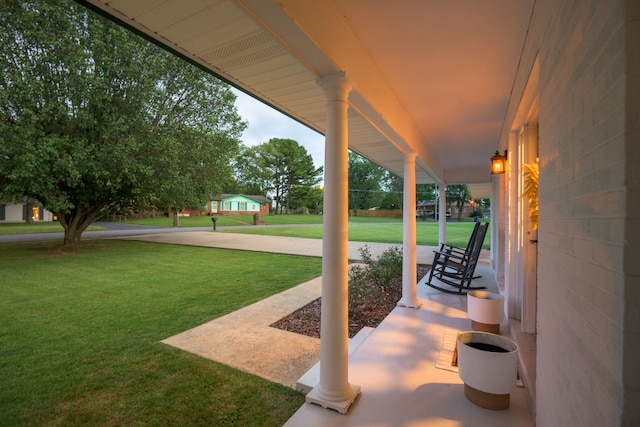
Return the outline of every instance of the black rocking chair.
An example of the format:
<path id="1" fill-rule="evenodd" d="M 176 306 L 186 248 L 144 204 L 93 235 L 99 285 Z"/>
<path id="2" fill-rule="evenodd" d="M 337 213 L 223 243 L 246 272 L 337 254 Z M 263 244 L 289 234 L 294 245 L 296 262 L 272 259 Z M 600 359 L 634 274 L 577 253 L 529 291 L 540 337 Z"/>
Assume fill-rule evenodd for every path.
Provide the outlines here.
<path id="1" fill-rule="evenodd" d="M 440 250 L 434 252 L 435 254 L 427 285 L 434 288 L 447 293 L 460 294 L 466 294 L 468 290 L 483 289 L 487 289 L 484 287 L 470 287 L 471 280 L 481 276 L 474 276 L 476 266 L 479 256 L 489 224 L 484 224 L 476 223 L 468 244 L 465 249 L 445 244 L 441 244 Z M 445 288 L 432 283 L 434 277 L 455 289 L 451 289 Z"/>

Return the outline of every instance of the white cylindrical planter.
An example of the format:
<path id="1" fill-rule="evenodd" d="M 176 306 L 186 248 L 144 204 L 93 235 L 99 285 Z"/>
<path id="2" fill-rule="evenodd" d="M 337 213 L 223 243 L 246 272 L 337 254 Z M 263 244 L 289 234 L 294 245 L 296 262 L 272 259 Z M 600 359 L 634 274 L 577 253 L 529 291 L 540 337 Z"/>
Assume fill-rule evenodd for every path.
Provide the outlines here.
<path id="1" fill-rule="evenodd" d="M 509 407 L 510 399 L 510 393 L 514 391 L 516 386 L 518 358 L 518 346 L 512 341 L 499 335 L 483 332 L 472 331 L 459 334 L 457 340 L 459 376 L 464 383 L 464 393 L 466 398 L 473 403 L 486 409 L 501 410 Z"/>
<path id="2" fill-rule="evenodd" d="M 467 313 L 472 322 L 472 329 L 476 331 L 491 332 L 489 333 L 500 334 L 500 327 L 504 314 L 504 296 L 494 293 L 486 291 L 477 290 L 468 292 L 467 297 Z"/>

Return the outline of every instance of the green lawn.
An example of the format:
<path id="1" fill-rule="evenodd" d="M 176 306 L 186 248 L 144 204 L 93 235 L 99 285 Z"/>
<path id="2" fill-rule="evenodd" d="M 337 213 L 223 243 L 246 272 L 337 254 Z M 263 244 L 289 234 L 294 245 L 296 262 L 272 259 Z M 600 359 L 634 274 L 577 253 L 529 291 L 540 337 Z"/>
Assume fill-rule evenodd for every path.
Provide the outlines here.
<path id="1" fill-rule="evenodd" d="M 24 223 L 0 223 L 0 235 L 30 234 L 64 232 L 63 228 L 59 222 L 35 222 L 30 224 Z M 102 227 L 90 226 L 86 231 L 92 231 L 105 230 Z"/>
<path id="2" fill-rule="evenodd" d="M 322 239 L 322 215 L 272 215 L 260 217 L 269 225 L 292 225 L 288 227 L 269 228 L 257 227 L 251 227 L 244 229 L 224 230 L 225 226 L 249 225 L 253 224 L 253 217 L 249 215 L 242 216 L 217 216 L 217 232 L 223 232 L 283 236 Z M 402 222 L 400 218 L 349 217 L 349 240 L 356 241 L 402 244 Z M 18 234 L 52 232 L 62 232 L 62 227 L 57 223 L 44 223 L 28 224 L 21 223 L 17 224 L 0 224 L 0 234 Z M 474 224 L 470 220 L 462 222 L 451 221 L 447 223 L 447 243 L 458 246 L 466 246 Z M 438 242 L 438 223 L 431 221 L 425 221 L 417 220 L 416 237 L 418 245 L 436 246 Z M 180 217 L 180 227 L 212 227 L 211 217 L 205 216 L 199 217 Z M 172 223 L 171 218 L 160 217 L 127 221 L 127 223 L 150 226 L 171 227 Z M 490 229 L 485 239 L 483 248 L 488 249 L 490 241 Z M 92 226 L 89 230 L 99 230 L 102 228 Z M 295 225 L 305 225 L 299 227 Z"/>
<path id="3" fill-rule="evenodd" d="M 402 244 L 402 222 L 393 224 L 349 224 L 349 241 Z M 266 228 L 256 227 L 228 230 L 220 229 L 216 232 L 269 235 L 321 239 L 323 231 L 322 226 L 308 226 L 300 227 L 293 226 L 289 227 Z M 474 226 L 473 222 L 452 222 L 447 224 L 447 230 L 446 239 L 447 243 L 455 246 L 466 247 Z M 431 222 L 418 222 L 416 228 L 416 240 L 418 245 L 437 246 L 438 242 L 438 224 Z M 490 248 L 490 230 L 488 230 L 483 246 L 484 250 Z"/>
<path id="4" fill-rule="evenodd" d="M 212 425 L 281 426 L 303 402 L 303 397 L 290 389 L 162 344 L 161 340 L 320 275 L 321 259 L 112 240 L 84 242 L 82 250 L 72 256 L 59 253 L 59 243 L 0 244 L 0 426 L 82 425 Z"/>
<path id="5" fill-rule="evenodd" d="M 260 220 L 265 222 L 266 225 L 301 224 L 322 224 L 323 219 L 323 215 L 265 215 L 260 217 Z M 228 226 L 253 225 L 253 215 L 223 215 L 221 216 L 216 216 L 217 221 L 216 226 Z M 193 217 L 179 217 L 179 227 L 212 227 L 211 217 L 207 216 L 195 216 Z M 162 217 L 129 220 L 125 223 L 150 226 L 165 227 L 172 227 L 172 218 Z M 362 217 L 351 216 L 349 222 L 368 223 L 395 223 L 402 222 L 402 218 L 384 218 Z"/>

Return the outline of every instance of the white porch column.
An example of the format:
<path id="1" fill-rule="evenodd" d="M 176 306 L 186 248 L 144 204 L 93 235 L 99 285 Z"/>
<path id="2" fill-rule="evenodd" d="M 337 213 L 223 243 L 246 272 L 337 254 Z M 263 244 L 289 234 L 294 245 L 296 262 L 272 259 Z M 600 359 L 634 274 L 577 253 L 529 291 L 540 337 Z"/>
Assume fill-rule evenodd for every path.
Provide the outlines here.
<path id="1" fill-rule="evenodd" d="M 402 293 L 402 297 L 398 303 L 399 306 L 413 308 L 419 308 L 421 304 L 417 298 L 417 293 L 416 288 L 417 284 L 416 277 L 417 272 L 416 263 L 416 180 L 415 163 L 417 154 L 413 152 L 405 154 L 404 161 L 403 214 L 403 269 L 402 278 L 403 284 Z"/>
<path id="2" fill-rule="evenodd" d="M 446 243 L 446 184 L 438 184 L 439 196 L 438 216 L 439 218 L 439 245 Z"/>
<path id="3" fill-rule="evenodd" d="M 317 80 L 326 94 L 325 160 L 323 218 L 322 305 L 321 320 L 320 382 L 306 397 L 306 401 L 332 409 L 344 414 L 360 392 L 360 387 L 352 385 L 348 382 L 348 196 L 348 95 L 352 87 L 343 73 L 336 73 Z"/>

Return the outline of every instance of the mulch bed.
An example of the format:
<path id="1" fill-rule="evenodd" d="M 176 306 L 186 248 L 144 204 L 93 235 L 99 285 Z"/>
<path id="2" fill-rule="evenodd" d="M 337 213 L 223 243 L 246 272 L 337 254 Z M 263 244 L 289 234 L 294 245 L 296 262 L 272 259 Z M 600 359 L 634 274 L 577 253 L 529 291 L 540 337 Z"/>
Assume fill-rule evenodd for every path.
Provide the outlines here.
<path id="1" fill-rule="evenodd" d="M 396 306 L 402 295 L 402 278 L 400 277 L 393 281 L 391 285 L 386 288 L 386 291 L 391 297 L 383 304 L 374 301 L 361 304 L 354 307 L 349 306 L 349 337 L 351 338 L 357 334 L 363 327 L 377 327 L 382 321 Z M 321 297 L 310 303 L 271 325 L 272 327 L 316 338 L 320 338 L 320 329 Z M 430 267 L 422 265 L 417 265 L 417 281 L 428 273 Z"/>

